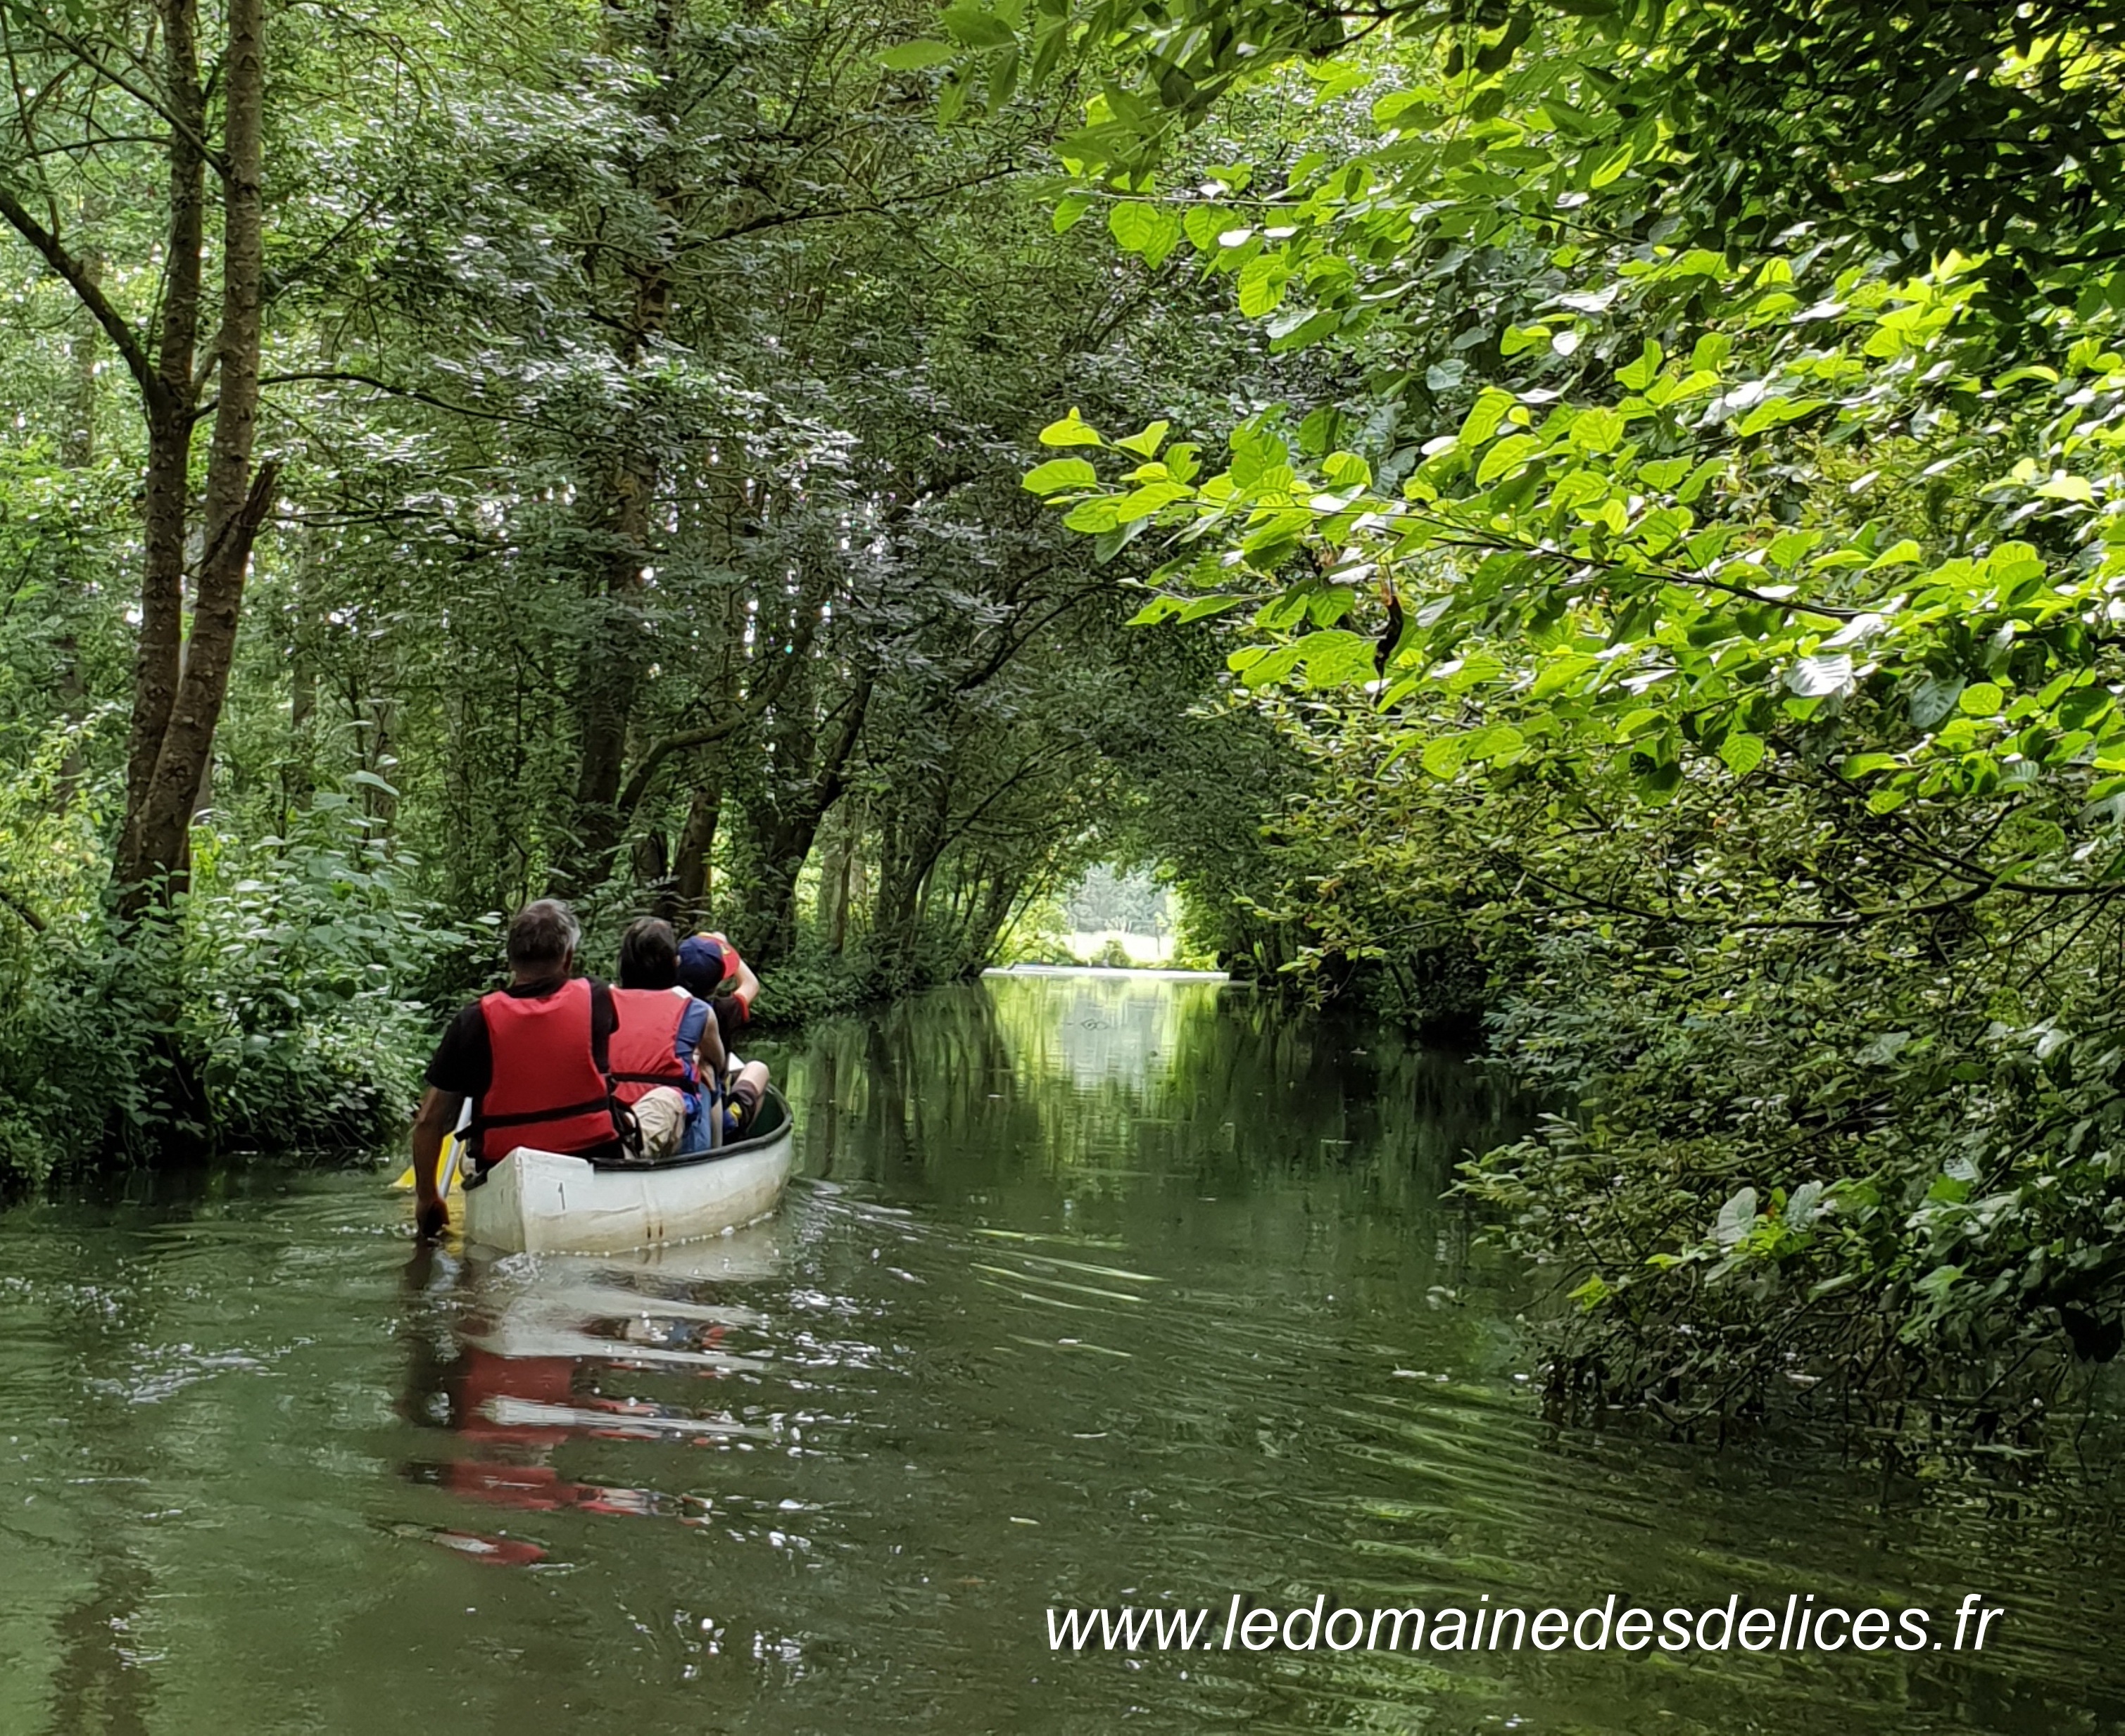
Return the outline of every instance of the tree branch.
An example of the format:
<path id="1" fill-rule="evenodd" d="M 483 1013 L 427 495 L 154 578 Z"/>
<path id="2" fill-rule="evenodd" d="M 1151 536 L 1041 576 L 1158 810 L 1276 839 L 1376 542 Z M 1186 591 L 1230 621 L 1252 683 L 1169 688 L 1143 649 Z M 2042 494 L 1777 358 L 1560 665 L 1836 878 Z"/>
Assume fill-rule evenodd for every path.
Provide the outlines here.
<path id="1" fill-rule="evenodd" d="M 47 932 L 48 925 L 45 919 L 6 887 L 0 886 L 0 906 L 3 906 L 33 933 L 41 935 Z"/>
<path id="2" fill-rule="evenodd" d="M 126 320 L 111 303 L 86 265 L 67 249 L 57 236 L 39 223 L 10 190 L 0 186 L 0 214 L 43 257 L 50 268 L 71 288 L 117 349 L 151 404 L 157 404 L 164 390 L 151 365 L 145 346 Z"/>
<path id="3" fill-rule="evenodd" d="M 214 167 L 218 174 L 227 175 L 227 158 L 214 151 L 199 130 L 142 85 L 116 71 L 98 59 L 87 45 L 45 22 L 40 26 L 49 39 L 86 67 L 134 98 L 172 127 L 191 144 L 202 160 Z"/>
<path id="4" fill-rule="evenodd" d="M 656 774 L 672 753 L 723 740 L 766 711 L 786 688 L 808 649 L 817 624 L 815 615 L 807 617 L 776 665 L 756 687 L 743 707 L 722 722 L 667 734 L 650 745 L 621 790 L 616 806 L 623 820 L 630 816 L 647 794 Z"/>
<path id="5" fill-rule="evenodd" d="M 260 386 L 309 382 L 362 385 L 384 395 L 407 398 L 454 414 L 475 419 L 544 428 L 554 432 L 571 431 L 537 418 L 516 416 L 504 411 L 492 411 L 454 402 L 414 388 L 396 384 L 365 374 L 347 370 L 321 369 L 294 371 L 261 375 Z"/>

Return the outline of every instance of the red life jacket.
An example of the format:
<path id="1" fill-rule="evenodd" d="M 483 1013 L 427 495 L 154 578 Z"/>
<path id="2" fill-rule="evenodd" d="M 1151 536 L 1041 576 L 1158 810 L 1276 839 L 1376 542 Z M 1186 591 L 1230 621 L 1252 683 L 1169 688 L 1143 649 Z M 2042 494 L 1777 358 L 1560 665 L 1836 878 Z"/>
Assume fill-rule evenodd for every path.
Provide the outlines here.
<path id="1" fill-rule="evenodd" d="M 613 1142 L 619 1136 L 611 1090 L 593 1033 L 593 991 L 588 978 L 573 978 L 550 995 L 535 998 L 490 992 L 479 1001 L 492 1050 L 492 1077 L 488 1089 L 478 1103 L 473 1121 L 474 1149 L 483 1163 L 494 1163 L 520 1146 L 573 1155 Z M 507 1130 L 503 1138 L 488 1138 L 489 1130 Z"/>
<path id="2" fill-rule="evenodd" d="M 693 1065 L 680 1060 L 676 1052 L 679 1029 L 692 1003 L 690 996 L 683 997 L 668 990 L 615 989 L 611 991 L 620 1022 L 611 1042 L 610 1058 L 615 1097 L 622 1104 L 633 1105 L 652 1089 L 663 1085 L 691 1092 L 697 1081 Z"/>

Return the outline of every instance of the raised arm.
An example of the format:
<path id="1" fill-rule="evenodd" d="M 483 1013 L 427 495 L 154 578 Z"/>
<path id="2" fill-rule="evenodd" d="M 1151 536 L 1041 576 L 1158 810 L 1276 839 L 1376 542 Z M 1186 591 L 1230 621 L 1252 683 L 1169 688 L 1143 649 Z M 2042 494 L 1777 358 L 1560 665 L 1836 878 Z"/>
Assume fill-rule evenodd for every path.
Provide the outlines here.
<path id="1" fill-rule="evenodd" d="M 723 948 L 731 967 L 726 976 L 724 991 L 736 995 L 748 1013 L 760 990 L 759 980 L 749 965 L 726 938 L 719 934 L 714 937 Z"/>

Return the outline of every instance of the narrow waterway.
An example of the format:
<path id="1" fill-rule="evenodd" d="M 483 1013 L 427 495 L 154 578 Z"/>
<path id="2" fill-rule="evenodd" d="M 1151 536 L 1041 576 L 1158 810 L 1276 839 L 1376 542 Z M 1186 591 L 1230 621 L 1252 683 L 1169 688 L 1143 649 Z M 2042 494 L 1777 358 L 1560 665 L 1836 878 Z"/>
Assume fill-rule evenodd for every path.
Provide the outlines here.
<path id="1" fill-rule="evenodd" d="M 1497 1131 L 1500 1108 L 1477 1072 L 1386 1034 L 1312 1021 L 1205 982 L 1088 975 L 1001 978 L 822 1028 L 775 1058 L 799 1115 L 803 1179 L 770 1224 L 656 1260 L 419 1258 L 378 1174 L 274 1170 L 26 1207 L 0 1216 L 0 1734 L 493 1733 L 1317 1731 L 2093 1732 L 2125 1729 L 2125 1544 L 2092 1479 L 2017 1496 L 1956 1479 L 1893 1485 L 1810 1449 L 1692 1447 L 1548 1428 L 1514 1368 L 1515 1287 L 1441 1193 L 1457 1159 Z M 2009 1610 L 1986 1652 L 1642 1655 L 1207 1650 L 1174 1655 L 1053 1654 L 1044 1612 L 1065 1605 L 1427 1604 L 1744 1603 L 1953 1607 L 1973 1589 Z"/>

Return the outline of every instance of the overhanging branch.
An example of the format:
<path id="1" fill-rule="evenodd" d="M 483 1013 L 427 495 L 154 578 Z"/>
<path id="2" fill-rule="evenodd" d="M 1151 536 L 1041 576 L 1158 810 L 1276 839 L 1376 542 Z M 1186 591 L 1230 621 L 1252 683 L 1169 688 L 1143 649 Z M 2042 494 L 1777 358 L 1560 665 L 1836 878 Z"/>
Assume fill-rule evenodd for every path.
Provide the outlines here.
<path id="1" fill-rule="evenodd" d="M 43 228 L 9 189 L 0 186 L 0 214 L 45 260 L 49 267 L 71 288 L 117 349 L 151 404 L 159 408 L 165 390 L 151 366 L 146 349 L 132 327 L 106 297 L 84 262 L 72 254 L 56 235 Z"/>

